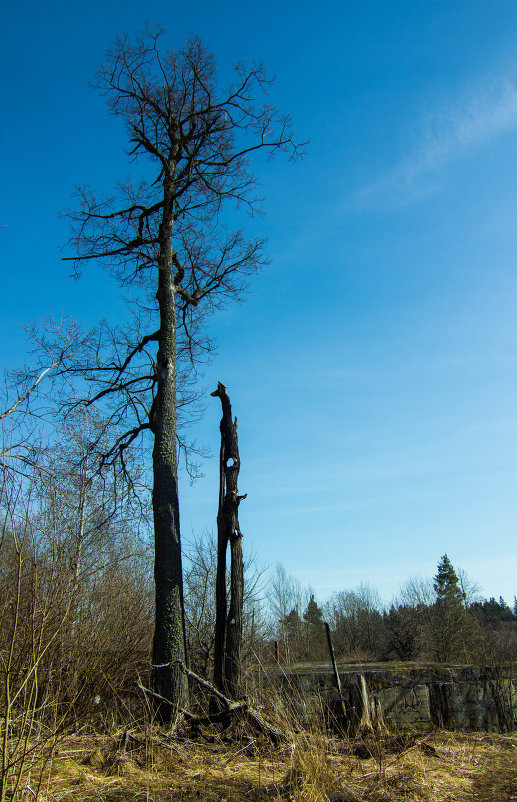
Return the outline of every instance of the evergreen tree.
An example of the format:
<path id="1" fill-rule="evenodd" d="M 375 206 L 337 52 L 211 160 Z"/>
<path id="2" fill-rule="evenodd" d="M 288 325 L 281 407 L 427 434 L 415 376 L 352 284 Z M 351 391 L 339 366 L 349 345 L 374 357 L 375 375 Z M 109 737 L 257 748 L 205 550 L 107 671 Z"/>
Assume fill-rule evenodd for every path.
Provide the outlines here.
<path id="1" fill-rule="evenodd" d="M 509 621 L 513 620 L 513 615 L 512 611 L 505 601 L 501 595 L 499 599 L 500 617 L 499 615 L 501 621 Z"/>
<path id="2" fill-rule="evenodd" d="M 493 596 L 489 600 L 485 600 L 482 606 L 483 613 L 484 613 L 486 618 L 491 619 L 495 621 L 499 621 L 500 617 L 500 608 Z"/>
<path id="3" fill-rule="evenodd" d="M 303 614 L 303 619 L 305 623 L 304 627 L 306 659 L 314 660 L 324 658 L 326 651 L 326 641 L 323 620 L 323 615 L 322 611 L 316 602 L 312 593 L 308 604 Z"/>
<path id="4" fill-rule="evenodd" d="M 290 613 L 283 618 L 280 622 L 286 638 L 291 639 L 300 633 L 302 623 L 299 615 L 296 609 L 293 608 Z"/>
<path id="5" fill-rule="evenodd" d="M 456 661 L 469 662 L 473 659 L 479 645 L 479 628 L 474 618 L 464 608 L 464 597 L 460 588 L 458 577 L 450 560 L 445 553 L 437 566 L 437 573 L 434 579 L 434 589 L 436 593 L 436 600 L 431 611 L 431 630 L 435 657 L 441 662 Z"/>
<path id="6" fill-rule="evenodd" d="M 437 595 L 437 601 L 442 602 L 446 601 L 450 602 L 456 600 L 461 603 L 463 600 L 463 595 L 460 588 L 458 577 L 451 562 L 446 554 L 444 554 L 437 568 L 437 573 L 434 579 L 434 588 Z"/>
<path id="7" fill-rule="evenodd" d="M 323 615 L 321 610 L 316 602 L 314 598 L 314 594 L 312 594 L 309 602 L 305 611 L 303 615 L 303 619 L 309 624 L 316 626 L 322 626 L 323 622 Z"/>

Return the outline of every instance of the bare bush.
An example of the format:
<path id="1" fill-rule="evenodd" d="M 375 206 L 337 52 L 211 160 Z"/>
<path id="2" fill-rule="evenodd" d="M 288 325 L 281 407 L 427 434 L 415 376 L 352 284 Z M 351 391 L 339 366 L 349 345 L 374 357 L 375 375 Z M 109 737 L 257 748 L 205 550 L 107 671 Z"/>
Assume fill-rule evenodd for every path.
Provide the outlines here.
<path id="1" fill-rule="evenodd" d="M 187 652 L 191 668 L 202 677 L 207 678 L 211 676 L 213 669 L 215 622 L 216 548 L 215 540 L 212 534 L 206 532 L 200 536 L 195 536 L 187 546 L 184 560 L 185 612 L 186 616 Z M 251 664 L 256 664 L 257 657 L 268 634 L 268 622 L 265 615 L 262 598 L 265 572 L 258 564 L 254 556 L 247 554 L 244 560 L 243 640 L 242 649 L 242 666 L 244 685 Z"/>

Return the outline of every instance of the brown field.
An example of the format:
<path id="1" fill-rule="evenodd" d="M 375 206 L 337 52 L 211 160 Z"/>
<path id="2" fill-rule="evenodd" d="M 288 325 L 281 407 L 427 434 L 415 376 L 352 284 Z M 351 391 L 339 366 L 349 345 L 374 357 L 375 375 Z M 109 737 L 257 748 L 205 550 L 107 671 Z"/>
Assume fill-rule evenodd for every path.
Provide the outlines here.
<path id="1" fill-rule="evenodd" d="M 39 792 L 36 785 L 37 765 L 23 780 L 15 797 L 20 800 L 39 799 L 43 802 L 130 802 L 174 802 L 200 800 L 211 802 L 268 802 L 272 800 L 319 802 L 458 802 L 477 800 L 481 802 L 500 802 L 517 799 L 517 736 L 478 733 L 466 734 L 437 731 L 427 735 L 371 737 L 360 740 L 324 736 L 320 733 L 296 733 L 282 747 L 273 747 L 262 739 L 243 734 L 240 738 L 226 741 L 207 735 L 194 741 L 149 730 L 122 731 L 109 736 L 72 736 L 60 742 L 43 774 Z"/>

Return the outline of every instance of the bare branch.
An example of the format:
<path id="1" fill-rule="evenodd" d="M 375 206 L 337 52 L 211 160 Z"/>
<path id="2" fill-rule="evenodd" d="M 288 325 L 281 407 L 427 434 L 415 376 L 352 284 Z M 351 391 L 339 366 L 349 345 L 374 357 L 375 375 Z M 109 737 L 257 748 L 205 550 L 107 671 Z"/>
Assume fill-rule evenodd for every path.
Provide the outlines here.
<path id="1" fill-rule="evenodd" d="M 19 397 L 13 405 L 0 414 L 0 420 L 13 413 L 19 406 L 25 402 L 47 374 L 59 364 L 59 361 L 54 362 L 43 370 L 41 372 L 23 395 Z"/>

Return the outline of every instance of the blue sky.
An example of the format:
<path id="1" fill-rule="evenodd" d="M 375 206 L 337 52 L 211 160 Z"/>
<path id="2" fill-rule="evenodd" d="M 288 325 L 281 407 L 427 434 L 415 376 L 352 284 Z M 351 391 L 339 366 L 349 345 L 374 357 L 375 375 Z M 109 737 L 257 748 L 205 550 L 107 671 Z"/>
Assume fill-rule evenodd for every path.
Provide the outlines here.
<path id="1" fill-rule="evenodd" d="M 501 594 L 511 603 L 517 587 L 517 3 L 500 0 L 412 0 L 408 2 L 307 2 L 192 3 L 105 1 L 8 4 L 3 14 L 0 48 L 2 94 L 0 232 L 2 280 L 0 335 L 3 367 L 14 367 L 24 361 L 27 345 L 20 323 L 64 311 L 89 325 L 103 316 L 114 321 L 125 312 L 117 288 L 93 265 L 78 283 L 69 279 L 58 246 L 66 240 L 67 226 L 56 213 L 70 203 L 74 184 L 87 183 L 104 192 L 129 173 L 123 130 L 87 83 L 116 33 L 137 33 L 147 21 L 164 26 L 170 46 L 180 46 L 191 33 L 201 34 L 216 54 L 224 83 L 235 60 L 263 60 L 277 79 L 270 99 L 293 117 L 300 140 L 311 139 L 304 161 L 293 164 L 280 158 L 254 166 L 265 198 L 265 217 L 245 223 L 269 239 L 270 266 L 253 281 L 247 302 L 219 313 L 209 324 L 220 347 L 202 382 L 210 392 L 219 379 L 227 385 L 239 423 L 242 464 L 240 488 L 249 494 L 240 511 L 247 542 L 265 565 L 282 561 L 287 571 L 312 586 L 321 601 L 334 591 L 370 582 L 387 601 L 410 575 L 432 575 L 443 552 L 481 584 L 485 596 Z M 217 459 L 205 463 L 205 478 L 192 487 L 182 480 L 183 538 L 216 525 Z M 212 399 L 195 435 L 218 453 L 219 404 Z"/>

